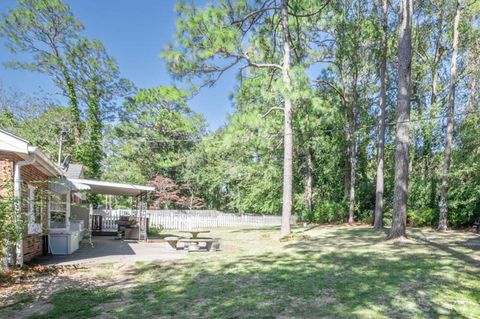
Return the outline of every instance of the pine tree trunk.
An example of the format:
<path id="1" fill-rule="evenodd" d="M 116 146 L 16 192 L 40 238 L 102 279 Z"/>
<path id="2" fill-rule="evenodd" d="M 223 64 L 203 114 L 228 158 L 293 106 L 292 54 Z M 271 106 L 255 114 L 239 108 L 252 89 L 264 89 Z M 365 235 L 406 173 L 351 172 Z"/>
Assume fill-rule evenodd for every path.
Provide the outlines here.
<path id="1" fill-rule="evenodd" d="M 293 114 L 291 98 L 291 81 L 289 73 L 290 69 L 290 41 L 288 15 L 288 0 L 282 0 L 281 7 L 281 15 L 283 31 L 283 57 L 282 76 L 284 88 L 284 161 L 283 184 L 283 200 L 282 215 L 281 236 L 287 236 L 290 232 L 290 221 L 292 206 L 293 180 L 293 138 L 292 115 Z"/>
<path id="2" fill-rule="evenodd" d="M 436 111 L 438 88 L 438 66 L 443 52 L 441 42 L 443 35 L 443 23 L 444 9 L 442 6 L 440 9 L 437 25 L 438 34 L 435 43 L 435 49 L 432 73 L 431 95 L 430 104 L 429 117 L 433 118 L 437 116 Z M 437 183 L 435 171 L 432 171 L 433 158 L 432 145 L 433 144 L 432 137 L 433 125 L 429 123 L 428 130 L 428 139 L 424 140 L 425 158 L 425 177 L 430 177 L 430 207 L 433 209 L 436 205 L 436 196 L 437 192 L 436 187 Z"/>
<path id="3" fill-rule="evenodd" d="M 383 29 L 382 36 L 382 47 L 380 71 L 380 103 L 379 126 L 378 139 L 377 158 L 376 181 L 376 199 L 374 217 L 374 228 L 379 229 L 383 228 L 384 202 L 384 154 L 385 130 L 386 94 L 386 82 L 387 54 L 388 46 L 387 41 L 388 19 L 388 4 L 387 0 L 381 0 L 382 8 L 382 25 Z"/>
<path id="4" fill-rule="evenodd" d="M 471 82 L 470 89 L 470 93 L 469 102 L 467 110 L 467 112 L 472 113 L 476 112 L 477 106 L 478 105 L 476 101 L 477 87 L 477 80 L 475 77 Z"/>
<path id="5" fill-rule="evenodd" d="M 435 49 L 433 65 L 432 76 L 432 82 L 431 97 L 430 102 L 431 108 L 435 106 L 437 98 L 437 90 L 438 70 L 438 66 L 442 53 L 441 47 L 441 43 L 443 32 L 443 18 L 444 12 L 442 7 L 440 12 L 437 26 L 438 34 L 435 43 Z"/>
<path id="6" fill-rule="evenodd" d="M 467 112 L 472 113 L 476 112 L 478 109 L 478 85 L 479 77 L 478 73 L 476 74 L 472 74 L 471 82 L 470 87 L 469 103 L 468 104 Z M 480 40 L 476 40 L 475 50 L 476 52 L 480 52 Z M 474 57 L 473 60 L 475 59 Z"/>
<path id="7" fill-rule="evenodd" d="M 305 205 L 309 214 L 312 212 L 313 198 L 313 161 L 312 150 L 310 146 L 307 146 L 306 151 L 306 166 L 305 187 Z"/>
<path id="8" fill-rule="evenodd" d="M 350 100 L 349 95 L 347 92 L 348 88 L 347 81 L 344 76 L 341 70 L 341 78 L 343 85 L 343 95 L 342 97 L 344 109 L 345 137 L 346 145 L 345 149 L 344 172 L 344 198 L 348 200 L 350 196 L 351 176 L 351 145 L 352 135 L 351 123 Z"/>
<path id="9" fill-rule="evenodd" d="M 356 173 L 356 141 L 354 132 L 355 128 L 355 125 L 352 125 L 351 143 L 350 150 L 350 178 L 349 202 L 349 214 L 348 223 L 351 224 L 354 222 L 355 202 L 355 195 Z"/>
<path id="10" fill-rule="evenodd" d="M 412 0 L 401 0 L 399 37 L 398 54 L 398 82 L 396 116 L 395 160 L 394 183 L 393 213 L 392 226 L 388 238 L 391 239 L 406 237 L 406 226 L 408 187 L 409 153 L 408 155 L 409 133 L 410 109 L 411 87 L 412 42 L 411 37 L 412 9 Z"/>
<path id="11" fill-rule="evenodd" d="M 347 198 L 349 197 L 350 188 L 351 180 L 351 168 L 350 155 L 351 153 L 350 148 L 350 144 L 349 139 L 350 141 L 349 132 L 346 139 L 348 144 L 345 150 L 344 172 L 344 197 Z M 347 131 L 350 128 L 346 128 Z"/>
<path id="12" fill-rule="evenodd" d="M 345 134 L 346 146 L 345 150 L 344 173 L 344 197 L 345 199 L 349 197 L 351 181 L 351 162 L 350 158 L 351 152 L 351 132 L 350 123 L 349 110 L 348 95 L 344 93 L 344 106 L 345 112 L 344 116 L 345 126 Z M 344 85 L 345 91 L 346 89 Z"/>
<path id="13" fill-rule="evenodd" d="M 312 211 L 313 201 L 313 154 L 311 146 L 305 141 L 306 147 L 306 163 L 305 186 L 305 206 L 309 215 L 310 215 Z M 309 133 L 310 131 L 310 118 L 308 113 L 306 116 L 307 135 L 307 139 L 311 138 Z"/>
<path id="14" fill-rule="evenodd" d="M 448 176 L 450 167 L 451 155 L 451 151 L 453 135 L 455 97 L 455 93 L 457 76 L 457 65 L 458 43 L 459 32 L 460 8 L 460 4 L 457 0 L 456 5 L 456 12 L 454 20 L 453 40 L 452 47 L 452 52 L 450 72 L 450 85 L 448 103 L 447 122 L 443 168 L 442 175 L 442 180 L 440 196 L 440 212 L 438 230 L 443 231 L 447 230 L 448 198 Z"/>
<path id="15" fill-rule="evenodd" d="M 348 223 L 351 224 L 354 222 L 355 204 L 355 197 L 356 175 L 356 155 L 357 157 L 356 151 L 357 147 L 356 146 L 356 132 L 357 110 L 357 99 L 356 94 L 354 94 L 352 106 L 352 122 L 350 126 L 351 130 L 350 137 L 350 155 L 349 159 L 350 163 L 350 178 L 349 201 L 349 214 Z M 357 80 L 355 75 L 355 84 Z"/>

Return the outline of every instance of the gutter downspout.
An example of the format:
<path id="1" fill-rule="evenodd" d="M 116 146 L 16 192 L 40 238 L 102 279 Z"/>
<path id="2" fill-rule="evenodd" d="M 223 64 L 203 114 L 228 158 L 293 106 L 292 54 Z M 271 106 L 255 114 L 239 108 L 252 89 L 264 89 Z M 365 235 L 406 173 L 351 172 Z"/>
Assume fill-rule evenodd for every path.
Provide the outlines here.
<path id="1" fill-rule="evenodd" d="M 30 155 L 26 160 L 20 161 L 15 164 L 14 175 L 14 190 L 15 206 L 16 214 L 15 219 L 15 223 L 17 223 L 18 219 L 22 219 L 21 212 L 22 207 L 21 202 L 21 188 L 22 184 L 21 173 L 21 167 L 32 164 L 36 161 L 35 155 Z M 23 237 L 17 241 L 16 246 L 17 264 L 21 266 L 23 263 Z"/>

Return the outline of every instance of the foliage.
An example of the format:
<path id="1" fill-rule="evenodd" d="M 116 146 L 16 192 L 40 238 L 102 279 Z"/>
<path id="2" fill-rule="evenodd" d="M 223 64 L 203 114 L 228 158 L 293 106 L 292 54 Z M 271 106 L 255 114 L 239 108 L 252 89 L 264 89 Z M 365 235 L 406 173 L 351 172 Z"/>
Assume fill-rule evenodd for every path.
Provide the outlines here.
<path id="1" fill-rule="evenodd" d="M 202 5 L 180 1 L 176 7 L 177 15 L 175 41 L 161 53 L 170 71 L 184 86 L 163 86 L 133 90 L 133 85 L 120 77 L 118 66 L 99 41 L 82 37 L 83 26 L 62 1 L 21 0 L 16 8 L 5 15 L 0 29 L 9 49 L 26 60 L 13 61 L 9 66 L 47 73 L 69 101 L 68 109 L 46 100 L 31 99 L 17 92 L 2 91 L 0 95 L 0 125 L 29 140 L 56 159 L 60 131 L 68 131 L 64 141 L 65 153 L 70 152 L 89 167 L 87 176 L 115 181 L 144 184 L 159 174 L 170 182 L 175 193 L 198 197 L 207 208 L 244 213 L 279 214 L 282 208 L 283 116 L 281 109 L 288 98 L 293 104 L 293 212 L 306 220 L 314 222 L 344 222 L 351 207 L 356 221 L 371 222 L 375 204 L 375 183 L 379 101 L 378 58 L 385 53 L 387 60 L 385 167 L 385 224 L 389 224 L 392 213 L 395 122 L 393 108 L 396 103 L 398 2 L 389 3 L 387 24 L 384 30 L 378 13 L 379 3 L 367 0 L 343 1 L 289 0 L 288 9 L 291 89 L 285 86 L 282 68 L 285 39 L 278 1 L 268 0 L 215 1 Z M 450 78 L 449 73 L 455 4 L 441 0 L 427 0 L 414 3 L 412 84 L 408 216 L 409 224 L 431 226 L 437 222 L 441 171 L 444 149 L 446 105 Z M 462 9 L 452 161 L 449 190 L 449 225 L 456 227 L 470 226 L 480 215 L 480 181 L 478 161 L 479 102 L 480 70 L 478 59 L 480 52 L 479 5 L 475 2 Z M 226 71 L 238 74 L 232 97 L 234 109 L 225 126 L 207 134 L 204 119 L 188 107 L 188 101 L 201 87 L 214 85 Z M 382 30 L 387 34 L 388 52 L 381 52 Z M 52 44 L 47 41 L 52 33 L 58 33 Z M 355 193 L 350 196 L 351 184 Z"/>
<path id="2" fill-rule="evenodd" d="M 176 43 L 167 47 L 163 54 L 171 72 L 176 76 L 191 83 L 200 82 L 201 86 L 211 86 L 217 82 L 225 71 L 239 66 L 240 79 L 256 77 L 258 70 L 265 70 L 270 78 L 268 90 L 277 103 L 264 114 L 266 115 L 275 109 L 283 110 L 284 118 L 283 125 L 283 145 L 284 151 L 282 193 L 282 220 L 287 222 L 292 214 L 293 194 L 293 157 L 294 149 L 293 134 L 294 116 L 297 105 L 295 99 L 297 93 L 294 89 L 293 78 L 294 68 L 301 68 L 307 55 L 310 42 L 317 38 L 318 29 L 313 28 L 311 22 L 323 12 L 318 1 L 283 1 L 279 2 L 267 0 L 261 1 L 248 1 L 244 0 L 235 2 L 227 1 L 212 2 L 201 8 L 181 2 L 177 6 L 178 18 L 177 22 Z M 290 232 L 290 225 L 286 222 L 282 222 L 281 233 L 287 236 Z M 316 9 L 314 13 L 304 13 Z"/>
<path id="3" fill-rule="evenodd" d="M 15 215 L 13 191 L 11 180 L 6 180 L 1 187 L 2 191 L 0 195 L 0 232 L 3 236 L 0 236 L 0 260 L 3 260 L 8 254 L 15 242 L 10 239 L 11 238 L 16 237 L 15 234 L 17 230 L 15 223 Z M 9 172 L 3 172 L 1 173 L 7 175 Z M 2 267 L 6 265 L 1 265 Z"/>
<path id="4" fill-rule="evenodd" d="M 60 0 L 49 1 L 41 0 L 20 0 L 16 7 L 3 16 L 3 20 L 0 26 L 0 34 L 7 39 L 6 45 L 8 49 L 19 56 L 26 53 L 26 59 L 10 61 L 7 66 L 14 68 L 28 70 L 48 74 L 52 80 L 67 99 L 70 123 L 68 128 L 63 128 L 67 137 L 67 150 L 71 152 L 74 161 L 81 162 L 86 166 L 86 177 L 99 178 L 101 171 L 101 162 L 103 158 L 102 135 L 103 121 L 110 115 L 116 101 L 131 90 L 132 85 L 124 79 L 120 79 L 118 67 L 114 58 L 108 55 L 102 43 L 97 40 L 90 40 L 81 36 L 84 27 L 74 16 L 69 6 Z"/>
<path id="5" fill-rule="evenodd" d="M 13 257 L 9 262 L 16 266 L 16 245 L 19 240 L 23 239 L 25 228 L 28 222 L 24 213 L 18 211 L 18 207 L 22 205 L 14 196 L 14 187 L 10 173 L 5 167 L 1 175 L 5 176 L 0 187 L 0 240 L 0 271 L 9 264 L 4 263 L 6 256 Z"/>
<path id="6" fill-rule="evenodd" d="M 86 177 L 93 178 L 99 178 L 101 173 L 101 162 L 104 156 L 102 143 L 103 126 L 103 122 L 110 117 L 115 105 L 113 100 L 125 95 L 132 89 L 132 85 L 129 81 L 120 78 L 118 65 L 113 57 L 109 56 L 101 42 L 97 40 L 92 41 L 85 38 L 81 38 L 66 52 L 68 64 L 68 68 L 73 72 L 73 79 L 77 89 L 79 99 L 84 102 L 86 108 L 86 112 L 85 130 L 82 143 L 77 146 L 76 160 L 82 162 L 87 168 Z"/>
<path id="7" fill-rule="evenodd" d="M 329 13 L 331 18 L 295 22 L 304 38 L 291 40 L 313 44 L 309 47 L 298 44 L 291 56 L 299 64 L 292 69 L 294 116 L 294 212 L 310 221 L 344 221 L 351 171 L 351 145 L 355 145 L 355 220 L 371 222 L 375 203 L 375 184 L 378 101 L 377 60 L 382 33 L 375 3 L 368 1 L 345 2 L 332 1 L 320 10 Z M 226 126 L 213 133 L 195 148 L 195 152 L 185 169 L 185 177 L 204 200 L 207 207 L 239 212 L 257 212 L 267 214 L 278 214 L 281 206 L 280 162 L 282 141 L 278 129 L 282 124 L 280 113 L 270 110 L 282 104 L 280 73 L 266 69 L 244 68 L 245 64 L 252 67 L 241 53 L 246 51 L 252 63 L 275 63 L 281 50 L 269 45 L 270 37 L 280 30 L 269 25 L 268 18 L 275 20 L 267 2 L 236 1 L 230 7 L 222 1 L 202 7 L 182 3 L 178 5 L 177 41 L 163 53 L 173 73 L 189 83 L 199 79 L 198 85 L 213 84 L 231 63 L 240 63 L 238 86 L 232 98 L 235 109 Z M 443 155 L 444 123 L 449 71 L 449 54 L 445 49 L 451 45 L 454 6 L 437 0 L 415 4 L 413 83 L 411 157 L 408 220 L 412 225 L 434 225 L 438 219 L 439 175 Z M 449 225 L 454 226 L 470 225 L 478 216 L 478 177 L 475 153 L 477 148 L 472 135 L 478 124 L 465 125 L 472 116 L 455 116 L 457 131 L 451 172 Z M 458 113 L 479 112 L 467 105 L 478 105 L 478 71 L 474 57 L 478 52 L 478 26 L 471 22 L 479 8 L 473 6 L 463 16 L 461 45 L 466 62 L 458 65 L 467 80 L 457 84 Z M 393 194 L 393 109 L 396 93 L 396 18 L 392 13 L 388 18 L 386 143 L 385 148 L 385 223 L 389 224 Z M 265 4 L 265 15 L 244 33 L 248 21 L 241 22 L 251 8 L 261 3 Z M 307 208 L 308 155 L 312 158 L 313 197 L 311 211 Z M 291 9 L 308 11 L 313 3 L 291 1 Z M 435 15 L 440 5 L 443 17 Z M 441 50 L 436 58 L 436 44 Z M 317 39 L 313 30 L 322 35 Z M 355 104 L 356 118 L 352 113 Z M 436 98 L 431 96 L 436 89 Z"/>
<path id="8" fill-rule="evenodd" d="M 278 134 L 273 126 L 262 124 L 279 119 L 272 118 L 263 119 L 258 110 L 249 110 L 244 112 L 239 112 L 230 118 L 230 125 L 210 136 L 197 145 L 195 153 L 188 160 L 185 171 L 185 178 L 192 186 L 196 194 L 201 194 L 206 206 L 233 212 L 248 213 L 278 214 L 282 208 L 279 200 L 281 192 L 281 151 L 278 147 Z"/>
<path id="9" fill-rule="evenodd" d="M 0 85 L 0 128 L 4 129 L 27 140 L 34 145 L 39 147 L 48 155 L 53 159 L 57 160 L 59 139 L 61 131 L 70 132 L 73 130 L 72 125 L 71 115 L 68 109 L 60 106 L 54 101 L 46 97 L 33 96 L 29 96 L 21 92 L 6 88 Z M 64 142 L 63 146 L 65 155 L 73 151 L 73 137 L 70 133 L 63 136 Z"/>
<path id="10" fill-rule="evenodd" d="M 4 128 L 11 132 L 28 140 L 31 144 L 41 148 L 52 160 L 57 161 L 59 141 L 62 130 L 67 131 L 71 131 L 71 117 L 68 108 L 51 105 L 39 114 L 33 114 L 22 119 L 15 116 L 13 118 L 16 124 L 11 125 L 5 125 Z M 74 144 L 73 137 L 67 134 L 63 136 L 63 153 L 66 154 L 73 152 Z"/>
<path id="11" fill-rule="evenodd" d="M 141 176 L 126 176 L 133 179 L 147 181 L 158 175 L 172 178 L 181 184 L 181 170 L 196 142 L 204 135 L 205 123 L 202 116 L 192 111 L 186 104 L 186 100 L 189 95 L 186 91 L 171 86 L 145 89 L 140 89 L 135 96 L 128 98 L 120 116 L 120 121 L 109 136 L 107 152 L 112 156 L 108 159 L 109 171 L 123 171 L 116 166 L 123 165 L 129 166 L 134 170 L 141 172 Z M 123 181 L 131 181 L 129 178 Z"/>
<path id="12" fill-rule="evenodd" d="M 480 220 L 480 164 L 479 160 L 480 156 L 480 140 L 478 136 L 480 129 L 480 114 L 468 116 L 461 127 L 459 139 L 460 145 L 453 155 L 453 164 L 454 169 L 451 174 L 452 184 L 449 195 L 450 199 L 451 211 L 449 217 L 449 222 L 453 225 L 471 226 L 475 220 Z"/>
<path id="13" fill-rule="evenodd" d="M 308 216 L 307 221 L 312 221 L 322 223 L 342 223 L 346 221 L 346 216 L 344 212 L 347 210 L 347 206 L 345 202 L 340 202 L 340 203 L 326 200 L 328 201 L 323 201 L 317 204 L 313 212 L 312 216 Z"/>
<path id="14" fill-rule="evenodd" d="M 7 15 L 3 15 L 3 20 L 0 26 L 0 34 L 7 39 L 6 45 L 10 51 L 17 54 L 26 53 L 30 55 L 31 60 L 24 62 L 17 60 L 11 61 L 6 65 L 15 68 L 29 70 L 48 74 L 67 98 L 72 116 L 76 136 L 78 140 L 81 131 L 80 110 L 77 95 L 70 71 L 67 67 L 66 53 L 72 42 L 78 38 L 79 32 L 84 29 L 83 25 L 75 19 L 69 7 L 60 0 L 47 1 L 41 0 L 20 0 L 16 8 L 9 11 Z"/>
<path id="15" fill-rule="evenodd" d="M 148 230 L 148 236 L 149 238 L 153 238 L 157 237 L 164 236 L 163 229 L 164 228 L 153 227 L 149 227 Z"/>
<path id="16" fill-rule="evenodd" d="M 155 187 L 156 190 L 152 197 L 154 197 L 150 206 L 151 209 L 185 208 L 186 209 L 199 209 L 203 208 L 203 204 L 201 200 L 195 196 L 188 185 L 177 185 L 172 179 L 159 175 L 158 175 L 148 183 L 149 185 Z"/>

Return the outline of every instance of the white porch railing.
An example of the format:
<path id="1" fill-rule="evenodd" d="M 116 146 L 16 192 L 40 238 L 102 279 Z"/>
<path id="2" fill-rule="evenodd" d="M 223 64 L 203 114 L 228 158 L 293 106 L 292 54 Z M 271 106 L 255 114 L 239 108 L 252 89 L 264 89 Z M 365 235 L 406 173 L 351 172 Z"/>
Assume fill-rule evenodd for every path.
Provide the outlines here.
<path id="1" fill-rule="evenodd" d="M 213 210 L 147 210 L 146 215 L 149 219 L 149 227 L 153 228 L 157 228 L 161 227 L 165 229 L 176 230 L 186 230 L 202 228 L 233 227 L 248 226 L 274 226 L 281 225 L 281 216 L 244 214 L 237 214 L 225 213 Z M 136 210 L 120 209 L 114 210 L 94 210 L 93 214 L 102 216 L 102 230 L 108 231 L 112 231 L 117 229 L 115 222 L 121 216 L 132 215 L 136 214 Z M 296 223 L 296 217 L 292 216 L 291 223 Z"/>

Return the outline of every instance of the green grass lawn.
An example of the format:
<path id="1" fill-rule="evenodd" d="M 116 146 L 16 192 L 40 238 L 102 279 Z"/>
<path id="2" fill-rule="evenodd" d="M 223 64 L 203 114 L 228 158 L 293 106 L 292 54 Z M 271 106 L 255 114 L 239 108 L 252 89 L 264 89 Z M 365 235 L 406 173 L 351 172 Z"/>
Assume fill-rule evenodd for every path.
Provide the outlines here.
<path id="1" fill-rule="evenodd" d="M 74 318 L 77 310 L 80 317 L 133 318 L 332 318 L 480 318 L 480 254 L 477 235 L 457 232 L 439 233 L 424 229 L 410 230 L 408 242 L 385 242 L 385 233 L 374 231 L 367 227 L 331 227 L 325 226 L 307 230 L 296 229 L 294 235 L 286 241 L 278 240 L 278 229 L 226 229 L 214 231 L 212 235 L 221 238 L 223 251 L 214 253 L 190 253 L 185 260 L 137 264 L 127 272 L 134 284 L 120 296 L 114 285 L 107 291 L 101 289 L 84 294 L 76 290 L 79 302 L 60 302 L 73 299 L 66 296 L 70 291 L 58 293 L 52 297 L 53 309 L 34 318 Z M 474 243 L 467 247 L 462 243 Z"/>

